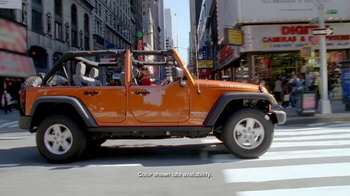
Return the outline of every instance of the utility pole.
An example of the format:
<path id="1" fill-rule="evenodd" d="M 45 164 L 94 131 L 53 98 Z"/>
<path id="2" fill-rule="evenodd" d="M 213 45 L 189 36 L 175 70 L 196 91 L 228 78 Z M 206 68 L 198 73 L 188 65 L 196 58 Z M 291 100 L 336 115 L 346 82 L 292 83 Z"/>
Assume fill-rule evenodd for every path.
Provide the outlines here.
<path id="1" fill-rule="evenodd" d="M 322 114 L 328 114 L 332 113 L 331 105 L 328 96 L 328 78 L 327 61 L 326 57 L 327 53 L 326 44 L 326 35 L 319 35 L 320 37 L 320 63 L 321 83 L 321 97 L 318 103 L 318 111 Z M 320 3 L 320 0 L 312 1 L 312 2 L 317 5 L 318 10 L 319 14 L 318 18 L 319 24 L 319 28 L 324 30 L 325 26 L 325 15 L 324 4 Z"/>

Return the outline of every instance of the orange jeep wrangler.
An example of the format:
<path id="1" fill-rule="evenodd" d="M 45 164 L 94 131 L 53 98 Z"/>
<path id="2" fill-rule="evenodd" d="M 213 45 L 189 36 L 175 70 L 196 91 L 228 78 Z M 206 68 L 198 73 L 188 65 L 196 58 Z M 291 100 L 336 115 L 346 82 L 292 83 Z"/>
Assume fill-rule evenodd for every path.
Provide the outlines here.
<path id="1" fill-rule="evenodd" d="M 28 78 L 23 86 L 21 94 L 21 103 L 22 109 L 18 127 L 28 130 L 32 133 L 36 132 L 36 139 L 37 147 L 42 156 L 51 162 L 67 162 L 75 160 L 85 151 L 91 147 L 98 147 L 108 139 L 131 139 L 178 138 L 185 137 L 194 138 L 205 137 L 212 134 L 222 141 L 229 151 L 234 155 L 241 158 L 255 158 L 264 154 L 269 148 L 273 139 L 274 125 L 286 123 L 286 113 L 279 110 L 278 104 L 272 95 L 262 86 L 236 82 L 205 80 L 194 79 L 175 50 L 163 51 L 157 51 L 103 50 L 104 51 L 77 51 L 64 53 L 51 70 L 45 75 Z M 141 67 L 146 65 L 153 68 L 153 74 L 150 79 L 155 85 L 140 85 L 139 77 Z"/>

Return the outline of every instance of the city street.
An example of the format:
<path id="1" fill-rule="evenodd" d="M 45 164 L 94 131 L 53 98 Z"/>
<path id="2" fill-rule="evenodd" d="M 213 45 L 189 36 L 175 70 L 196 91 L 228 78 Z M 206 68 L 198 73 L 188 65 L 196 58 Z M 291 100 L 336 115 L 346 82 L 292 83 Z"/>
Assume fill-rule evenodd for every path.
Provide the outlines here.
<path id="1" fill-rule="evenodd" d="M 344 196 L 350 194 L 350 135 L 348 123 L 300 125 L 277 127 L 274 141 L 269 151 L 259 159 L 251 160 L 244 160 L 236 158 L 229 154 L 221 143 L 213 137 L 198 139 L 135 140 L 114 140 L 105 142 L 102 148 L 76 162 L 68 164 L 50 164 L 45 161 L 38 152 L 35 145 L 35 135 L 19 129 L 15 121 L 0 124 L 0 195 L 136 195 L 219 195 L 256 196 L 267 195 L 271 196 L 290 195 L 331 195 Z"/>

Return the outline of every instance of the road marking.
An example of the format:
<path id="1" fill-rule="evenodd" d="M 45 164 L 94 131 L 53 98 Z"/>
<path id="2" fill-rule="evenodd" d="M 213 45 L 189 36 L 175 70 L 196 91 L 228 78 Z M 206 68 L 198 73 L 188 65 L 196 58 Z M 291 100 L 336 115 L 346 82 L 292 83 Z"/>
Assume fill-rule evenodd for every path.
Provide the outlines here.
<path id="1" fill-rule="evenodd" d="M 7 127 L 17 127 L 18 125 L 18 121 L 13 121 L 5 123 L 4 123 L 0 125 L 0 128 Z"/>
<path id="2" fill-rule="evenodd" d="M 288 127 L 290 128 L 280 128 L 275 130 L 275 132 L 288 132 L 292 130 L 294 131 L 298 131 L 313 130 L 321 130 L 325 128 L 302 128 L 296 129 L 292 128 Z"/>
<path id="3" fill-rule="evenodd" d="M 309 147 L 314 146 L 318 147 L 325 146 L 335 146 L 350 145 L 350 141 L 349 140 L 346 140 L 342 141 L 304 141 L 286 142 L 272 142 L 271 148 L 288 147 Z"/>
<path id="4" fill-rule="evenodd" d="M 137 166 L 143 166 L 140 164 L 102 164 L 100 165 L 88 165 L 85 167 L 130 167 L 128 166 L 132 167 Z"/>
<path id="5" fill-rule="evenodd" d="M 345 123 L 347 124 L 344 123 L 343 124 L 339 124 L 327 125 L 327 127 L 349 127 L 350 125 L 349 123 Z"/>
<path id="6" fill-rule="evenodd" d="M 324 127 L 323 130 L 317 130 L 299 131 L 294 131 L 296 130 L 286 132 L 288 131 L 279 132 L 281 131 L 276 131 L 274 135 L 277 136 L 292 136 L 307 135 L 318 134 L 318 135 L 322 134 L 339 133 L 350 133 L 350 130 L 345 128 L 343 129 L 338 129 L 338 128 L 330 130 L 324 130 Z"/>
<path id="7" fill-rule="evenodd" d="M 323 135 L 305 136 L 296 136 L 286 137 L 274 138 L 273 140 L 274 142 L 279 141 L 293 141 L 312 140 L 327 139 L 331 140 L 332 139 L 339 139 L 350 140 L 350 131 L 349 134 L 330 135 Z"/>
<path id="8" fill-rule="evenodd" d="M 238 192 L 237 195 L 240 196 L 282 196 L 280 195 L 287 196 L 296 196 L 294 195 L 301 196 L 319 195 L 326 196 L 349 196 L 350 194 L 350 186 L 324 186 L 326 187 L 321 187 L 303 188 L 283 189 L 270 190 L 254 191 L 250 191 Z"/>
<path id="9" fill-rule="evenodd" d="M 19 164 L 0 164 L 0 167 L 12 167 L 19 166 Z"/>
<path id="10" fill-rule="evenodd" d="M 275 160 L 298 159 L 314 158 L 318 158 L 343 157 L 350 156 L 350 148 L 342 148 L 340 149 L 328 149 L 312 150 L 290 151 L 267 152 L 258 159 L 250 159 L 245 160 L 243 161 L 247 162 L 266 161 Z M 210 160 L 215 163 L 222 163 L 235 162 L 239 161 L 242 162 L 242 160 L 238 160 L 237 158 L 230 154 L 216 154 L 210 156 Z"/>
<path id="11" fill-rule="evenodd" d="M 305 125 L 309 127 L 323 126 L 327 123 L 312 123 L 310 124 Z"/>
<path id="12" fill-rule="evenodd" d="M 228 183 L 263 182 L 271 181 L 286 180 L 291 180 L 313 178 L 338 177 L 350 177 L 350 163 L 333 163 L 331 164 L 317 164 L 303 165 L 283 166 L 267 167 L 231 169 L 225 169 L 224 171 L 225 181 Z"/>
<path id="13" fill-rule="evenodd" d="M 19 139 L 22 137 L 0 137 L 0 140 L 10 140 Z"/>

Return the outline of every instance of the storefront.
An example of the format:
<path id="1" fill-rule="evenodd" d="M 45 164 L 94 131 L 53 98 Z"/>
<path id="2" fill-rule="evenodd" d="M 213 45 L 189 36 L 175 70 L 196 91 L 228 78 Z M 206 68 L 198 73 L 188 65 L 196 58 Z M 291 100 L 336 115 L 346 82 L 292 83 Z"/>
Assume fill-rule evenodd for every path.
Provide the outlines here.
<path id="1" fill-rule="evenodd" d="M 31 58 L 27 56 L 27 38 L 25 26 L 21 24 L 6 19 L 0 18 L 0 97 L 5 89 L 9 92 L 14 99 L 18 99 L 18 92 L 20 88 L 20 85 L 24 78 L 37 74 L 36 73 L 33 62 Z"/>
<path id="2" fill-rule="evenodd" d="M 319 37 L 312 35 L 312 29 L 317 28 L 317 25 L 299 24 L 284 24 L 280 25 L 253 25 L 243 26 L 242 29 L 244 32 L 244 44 L 240 49 L 241 55 L 246 53 L 246 63 L 242 63 L 241 67 L 235 69 L 236 76 L 241 75 L 236 73 L 246 72 L 251 83 L 257 80 L 265 80 L 270 86 L 277 77 L 290 77 L 297 76 L 307 79 L 309 75 L 314 72 L 319 72 L 320 68 L 319 53 Z M 338 66 L 339 62 L 348 59 L 350 44 L 350 23 L 328 23 L 326 28 L 332 28 L 334 32 L 332 35 L 326 36 L 327 52 L 327 62 L 328 66 L 329 80 L 336 94 L 341 93 L 340 84 L 340 78 Z M 307 57 L 301 56 L 300 49 L 306 46 L 315 51 L 314 54 Z M 234 80 L 241 80 L 237 76 Z"/>
<path id="3" fill-rule="evenodd" d="M 217 80 L 228 80 L 232 81 L 233 79 L 239 77 L 236 75 L 235 77 L 234 72 L 235 67 L 238 67 L 240 63 L 239 61 L 238 46 L 226 45 L 221 48 L 217 55 L 217 65 L 214 70 L 214 79 Z"/>

